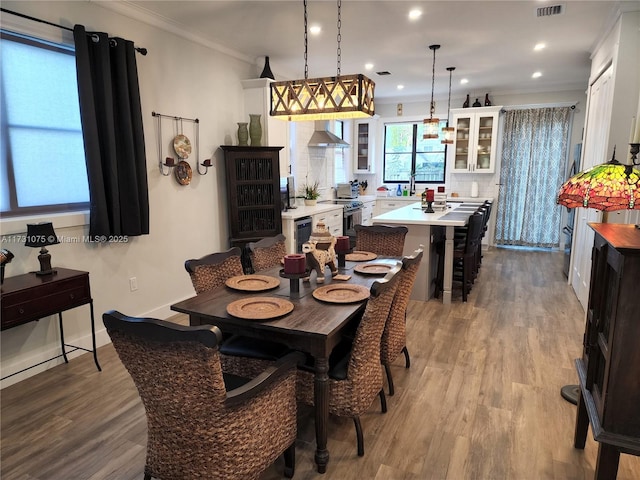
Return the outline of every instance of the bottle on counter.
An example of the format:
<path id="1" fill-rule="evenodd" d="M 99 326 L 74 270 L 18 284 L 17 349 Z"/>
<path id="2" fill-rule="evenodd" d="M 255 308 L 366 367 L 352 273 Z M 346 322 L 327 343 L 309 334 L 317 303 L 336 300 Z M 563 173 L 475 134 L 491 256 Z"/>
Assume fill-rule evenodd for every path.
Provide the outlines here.
<path id="1" fill-rule="evenodd" d="M 404 186 L 402 192 L 402 196 L 408 196 L 409 194 L 408 190 L 406 186 Z"/>
<path id="2" fill-rule="evenodd" d="M 464 102 L 462 107 L 464 108 L 468 108 L 470 104 L 470 101 L 469 94 L 467 94 L 466 99 Z"/>
<path id="3" fill-rule="evenodd" d="M 489 98 L 488 92 L 485 96 L 484 105 L 485 106 L 491 106 L 492 104 Z"/>
<path id="4" fill-rule="evenodd" d="M 402 191 L 401 186 L 402 185 L 398 184 L 396 192 L 396 196 L 402 196 Z"/>

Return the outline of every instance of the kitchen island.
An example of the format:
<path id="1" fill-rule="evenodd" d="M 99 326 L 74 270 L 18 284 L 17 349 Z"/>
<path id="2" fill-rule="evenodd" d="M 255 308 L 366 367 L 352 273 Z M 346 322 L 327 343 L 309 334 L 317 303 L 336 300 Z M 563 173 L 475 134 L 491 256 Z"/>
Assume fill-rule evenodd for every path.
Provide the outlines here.
<path id="1" fill-rule="evenodd" d="M 453 247 L 454 226 L 463 226 L 467 224 L 470 213 L 466 208 L 456 212 L 462 205 L 466 207 L 477 204 L 468 202 L 449 204 L 446 210 L 433 213 L 424 213 L 419 202 L 410 204 L 392 211 L 373 217 L 373 224 L 404 225 L 409 229 L 405 240 L 404 251 L 405 255 L 411 254 L 420 245 L 424 245 L 424 254 L 411 295 L 411 299 L 424 301 L 428 301 L 433 295 L 435 287 L 433 281 L 437 272 L 437 254 L 435 249 L 433 226 L 445 227 L 445 260 L 443 286 L 443 303 L 447 304 L 451 303 L 452 287 Z M 479 206 L 485 199 L 477 199 Z"/>

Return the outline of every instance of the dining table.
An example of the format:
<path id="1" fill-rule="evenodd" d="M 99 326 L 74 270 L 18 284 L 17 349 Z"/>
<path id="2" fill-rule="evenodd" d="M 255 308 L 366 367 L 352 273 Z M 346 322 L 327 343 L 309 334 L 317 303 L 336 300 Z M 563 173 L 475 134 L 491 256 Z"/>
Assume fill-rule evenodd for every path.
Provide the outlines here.
<path id="1" fill-rule="evenodd" d="M 284 277 L 282 266 L 276 266 L 255 273 L 275 280 L 271 289 L 260 291 L 247 291 L 226 285 L 200 294 L 171 305 L 171 310 L 187 314 L 191 325 L 214 324 L 224 332 L 282 343 L 293 349 L 310 354 L 314 359 L 314 398 L 316 445 L 315 460 L 318 473 L 325 473 L 329 459 L 329 451 L 327 447 L 327 429 L 329 413 L 329 356 L 334 347 L 340 342 L 342 333 L 354 322 L 358 321 L 366 305 L 366 299 L 342 303 L 326 302 L 314 297 L 313 291 L 324 286 L 347 287 L 358 285 L 369 289 L 376 279 L 384 278 L 384 268 L 365 270 L 363 266 L 373 263 L 392 266 L 398 263 L 399 258 L 384 257 L 372 259 L 368 262 L 355 262 L 342 259 L 343 266 L 338 268 L 338 276 L 334 278 L 329 269 L 325 269 L 324 282 L 318 282 L 316 273 L 312 271 L 309 281 Z M 227 307 L 247 299 L 259 300 L 263 297 L 290 301 L 293 306 L 291 311 L 281 316 L 259 320 L 239 317 L 229 314 Z M 378 272 L 372 275 L 371 270 Z"/>

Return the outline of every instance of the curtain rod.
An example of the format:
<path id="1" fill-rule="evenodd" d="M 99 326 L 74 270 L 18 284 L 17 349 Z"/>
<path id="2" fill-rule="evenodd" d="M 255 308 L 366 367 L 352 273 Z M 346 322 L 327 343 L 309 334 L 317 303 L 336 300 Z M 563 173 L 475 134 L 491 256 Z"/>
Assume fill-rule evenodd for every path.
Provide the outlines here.
<path id="1" fill-rule="evenodd" d="M 520 105 L 504 106 L 501 110 L 501 112 L 505 112 L 508 110 L 529 109 L 536 108 L 543 108 L 566 107 L 570 107 L 573 111 L 579 102 L 571 103 L 573 102 L 556 102 L 558 103 L 538 104 L 526 104 Z"/>
<path id="2" fill-rule="evenodd" d="M 23 14 L 3 8 L 0 8 L 1 12 L 7 13 L 23 18 L 33 21 L 45 24 L 59 28 L 65 30 L 73 32 L 73 29 L 65 26 L 60 25 L 44 20 L 38 18 Z M 146 56 L 147 54 L 147 49 L 142 47 L 134 47 L 136 51 L 140 53 L 141 55 Z"/>

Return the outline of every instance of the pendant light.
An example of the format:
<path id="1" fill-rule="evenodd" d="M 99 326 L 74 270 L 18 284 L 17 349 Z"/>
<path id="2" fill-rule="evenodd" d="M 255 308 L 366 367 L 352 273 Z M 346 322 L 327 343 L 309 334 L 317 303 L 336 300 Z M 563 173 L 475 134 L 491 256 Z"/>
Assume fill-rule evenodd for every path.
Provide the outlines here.
<path id="1" fill-rule="evenodd" d="M 439 118 L 434 117 L 435 109 L 434 94 L 435 72 L 435 58 L 436 50 L 440 48 L 440 45 L 435 44 L 428 47 L 433 51 L 432 80 L 431 98 L 430 107 L 430 118 L 424 120 L 424 130 L 423 139 L 437 139 L 439 130 Z"/>
<path id="2" fill-rule="evenodd" d="M 362 74 L 346 75 L 341 75 L 341 0 L 337 0 L 338 13 L 337 56 L 337 76 L 308 79 L 307 14 L 307 0 L 304 0 L 304 58 L 305 62 L 304 79 L 288 81 L 270 82 L 271 100 L 271 106 L 270 115 L 285 120 L 296 121 L 320 120 L 354 118 L 368 118 L 374 114 L 374 93 L 375 83 Z"/>
<path id="3" fill-rule="evenodd" d="M 450 73 L 449 90 L 448 97 L 447 118 L 446 127 L 442 127 L 443 140 L 440 140 L 442 144 L 454 144 L 455 128 L 449 126 L 449 117 L 450 107 L 451 93 L 452 77 L 452 73 L 456 67 L 447 67 L 447 69 Z"/>

